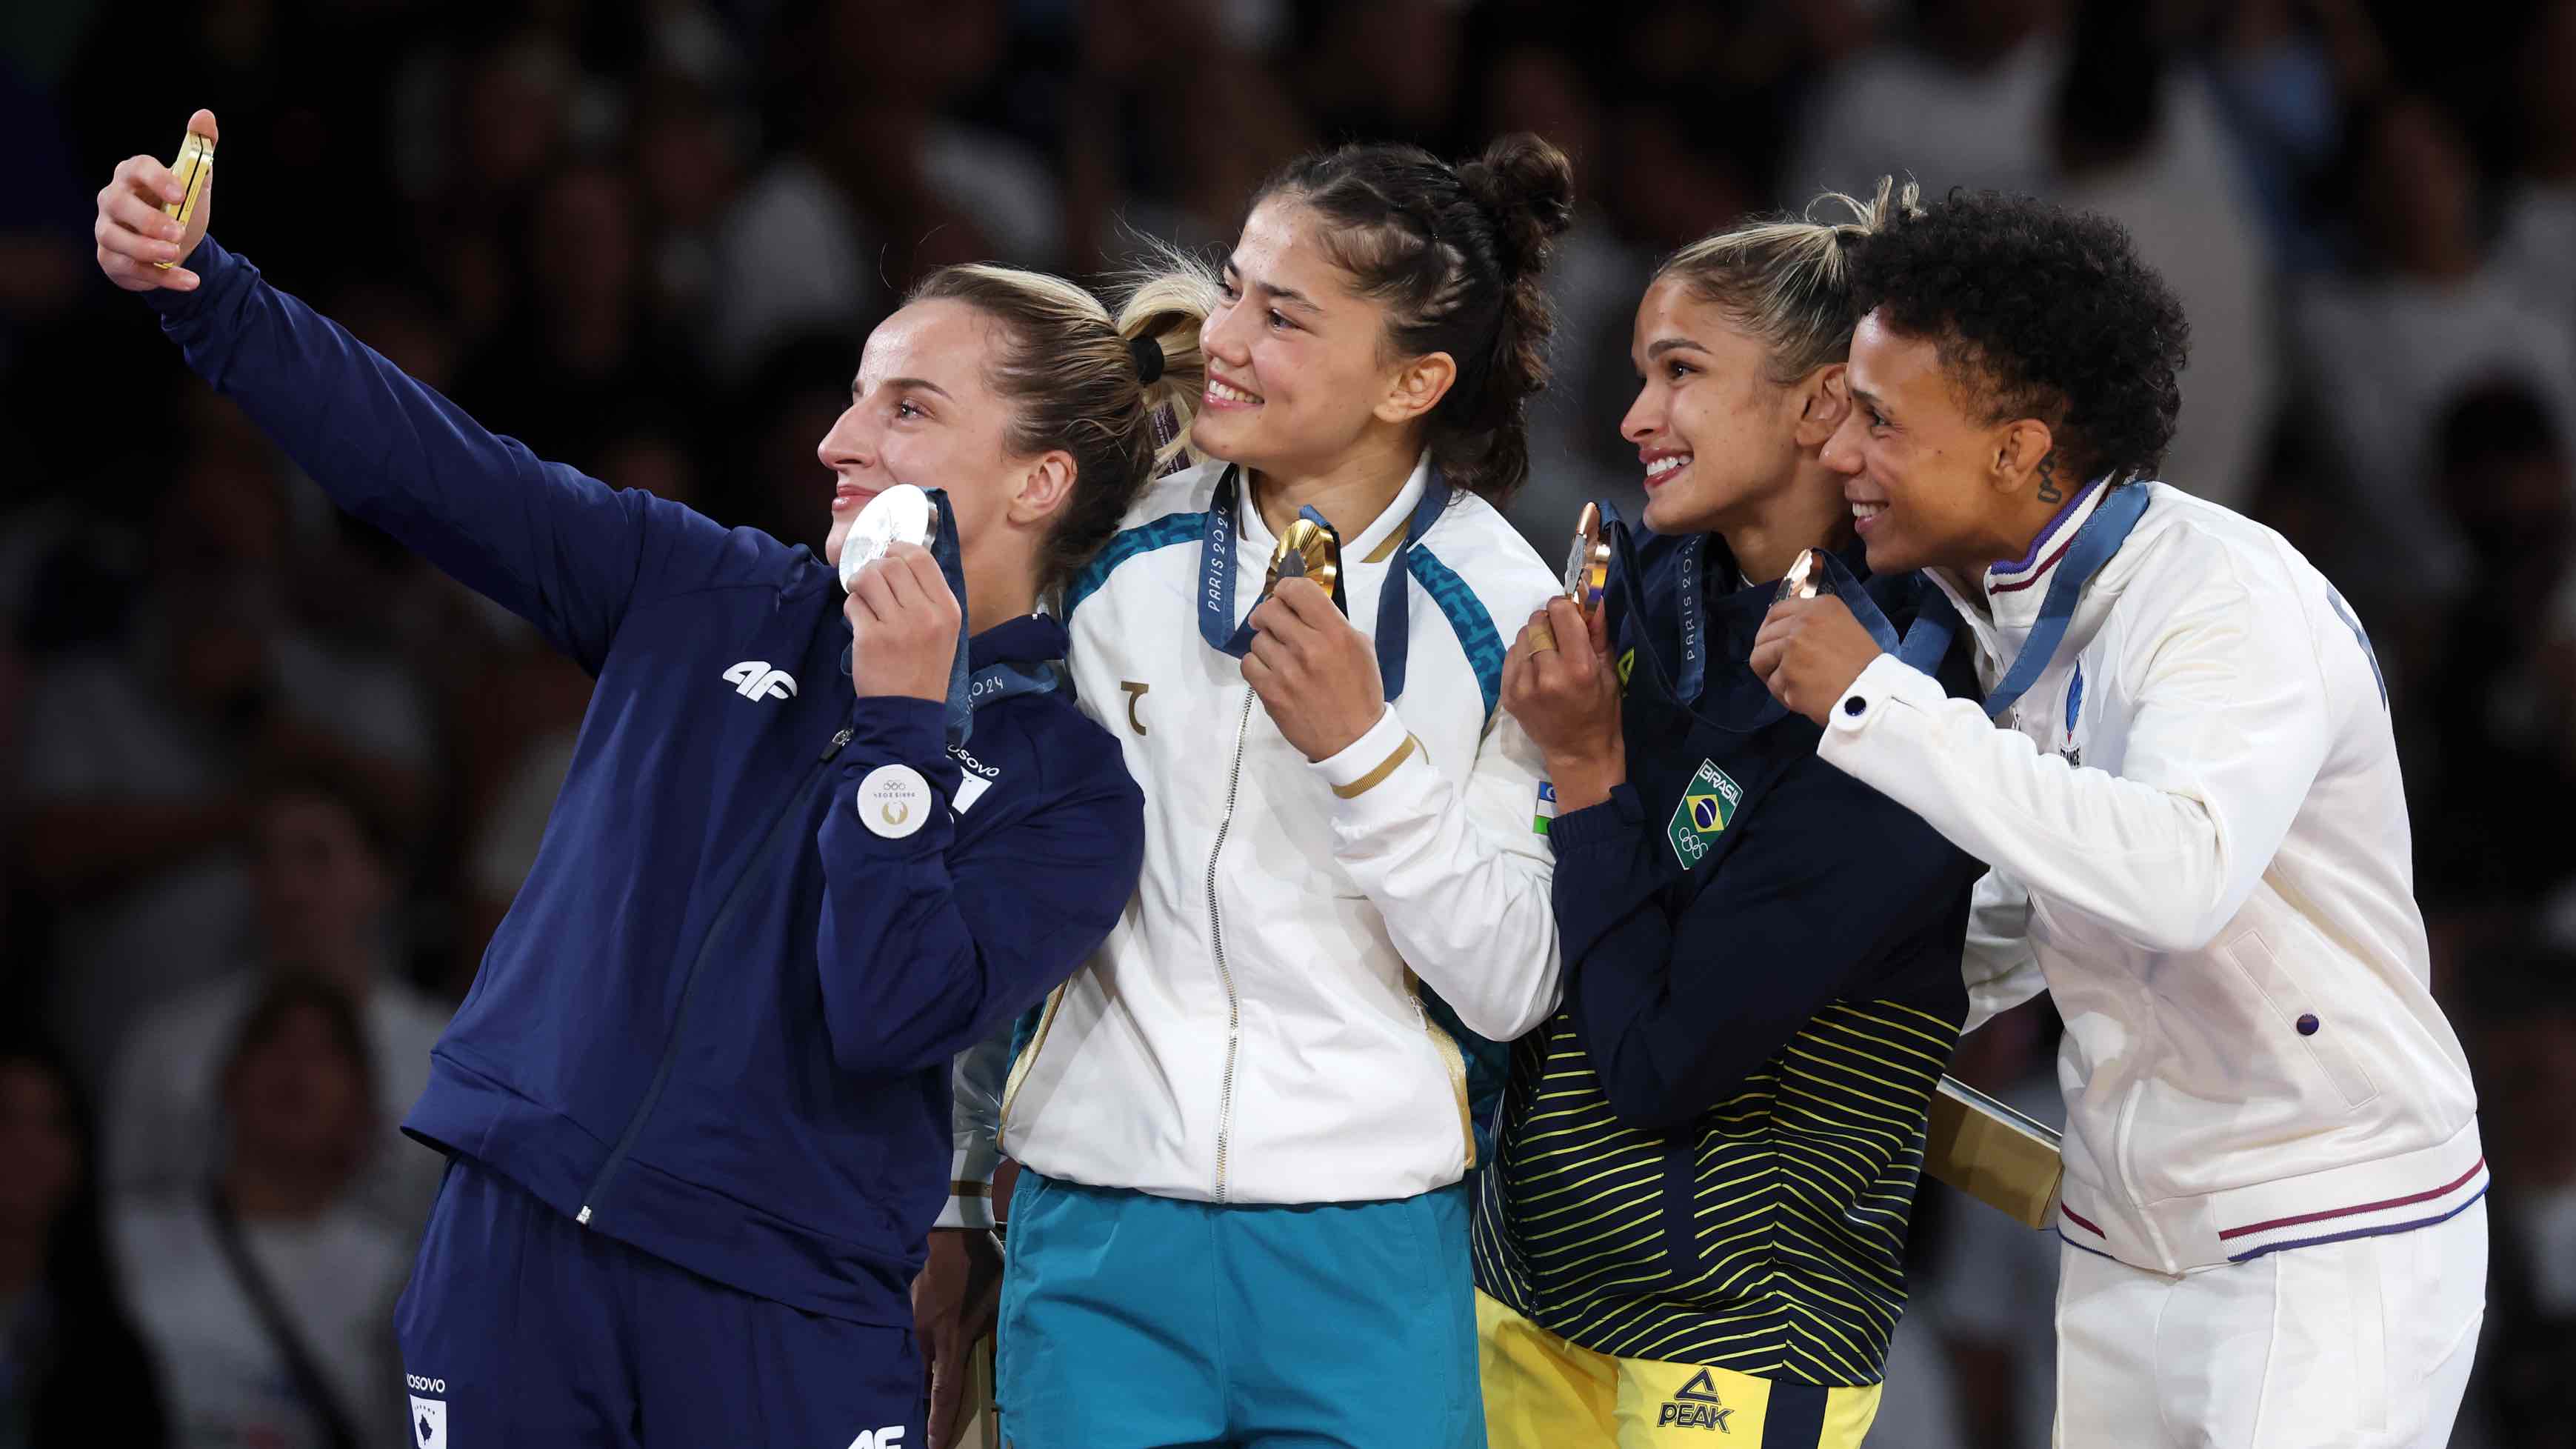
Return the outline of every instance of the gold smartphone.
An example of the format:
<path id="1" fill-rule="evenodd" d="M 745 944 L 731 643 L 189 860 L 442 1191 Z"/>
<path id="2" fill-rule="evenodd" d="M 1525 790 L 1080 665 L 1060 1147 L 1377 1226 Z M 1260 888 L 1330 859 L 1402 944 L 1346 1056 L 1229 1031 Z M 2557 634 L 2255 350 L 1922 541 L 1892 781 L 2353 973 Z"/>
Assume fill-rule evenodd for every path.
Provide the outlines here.
<path id="1" fill-rule="evenodd" d="M 185 136 L 177 157 L 170 168 L 183 187 L 183 199 L 176 203 L 165 203 L 162 209 L 167 216 L 178 221 L 184 231 L 192 222 L 210 176 L 216 147 L 215 138 L 190 131 Z M 155 262 L 156 269 L 169 270 L 176 262 Z"/>

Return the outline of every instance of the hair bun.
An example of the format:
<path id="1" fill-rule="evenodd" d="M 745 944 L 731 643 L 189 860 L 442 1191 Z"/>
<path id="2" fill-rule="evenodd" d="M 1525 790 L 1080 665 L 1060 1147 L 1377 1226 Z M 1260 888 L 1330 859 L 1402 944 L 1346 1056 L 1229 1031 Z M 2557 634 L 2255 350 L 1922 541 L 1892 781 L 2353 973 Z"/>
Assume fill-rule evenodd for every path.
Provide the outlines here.
<path id="1" fill-rule="evenodd" d="M 1458 171 L 1461 186 L 1493 219 L 1506 251 L 1506 263 L 1518 274 L 1539 271 L 1547 261 L 1551 241 L 1572 226 L 1574 199 L 1573 167 L 1563 151 L 1534 133 L 1515 132 L 1496 139 L 1479 159 L 1462 165 Z"/>
<path id="2" fill-rule="evenodd" d="M 1127 344 L 1142 385 L 1149 387 L 1161 378 L 1166 368 L 1166 355 L 1159 340 L 1149 336 L 1140 336 L 1129 339 Z"/>

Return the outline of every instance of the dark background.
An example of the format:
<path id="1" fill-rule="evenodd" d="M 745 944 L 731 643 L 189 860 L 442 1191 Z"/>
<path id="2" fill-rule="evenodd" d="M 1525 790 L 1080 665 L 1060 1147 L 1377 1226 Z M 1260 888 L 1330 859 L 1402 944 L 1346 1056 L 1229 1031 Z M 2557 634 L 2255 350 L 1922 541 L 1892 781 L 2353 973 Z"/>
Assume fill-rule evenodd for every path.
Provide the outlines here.
<path id="1" fill-rule="evenodd" d="M 545 0 L 523 4 L 379 0 L 25 0 L 0 21 L 0 1037 L 0 1448 L 57 1441 L 67 1399 L 143 1434 L 208 1445 L 324 1443 L 312 1398 L 243 1319 L 209 1231 L 201 1185 L 223 1179 L 351 1420 L 373 1435 L 402 1409 L 384 1324 L 433 1177 L 389 1128 L 533 852 L 588 686 L 518 625 L 349 522 L 176 360 L 141 304 L 107 287 L 89 255 L 94 193 L 127 154 L 171 156 L 193 107 L 220 116 L 219 236 L 493 427 L 602 478 L 819 543 L 829 479 L 814 458 L 869 327 L 926 267 L 990 257 L 1100 280 L 1149 236 L 1220 244 L 1261 175 L 1314 144 L 1398 137 L 1462 156 L 1502 129 L 1536 128 L 1574 155 L 1583 208 L 1558 264 L 1559 367 L 1516 518 L 1551 559 L 1580 499 L 1637 497 L 1634 452 L 1619 441 L 1630 311 L 1657 256 L 1713 227 L 1883 174 L 2038 192 L 2119 216 L 2185 298 L 2196 331 L 2183 426 L 2165 478 L 2276 525 L 2331 573 L 2372 631 L 2398 717 L 2439 993 L 2480 1071 L 2498 1262 L 2482 1366 L 2457 1443 L 2516 1447 L 2576 1444 L 2576 1015 L 2567 968 L 2576 945 L 2576 592 L 2567 575 L 2576 408 L 2576 2 L 1753 0 L 1703 4 L 1258 0 Z M 1932 1187 L 1919 1219 L 1917 1287 L 1874 1445 L 2044 1445 L 2054 1245 Z M 2053 1111 L 2044 1005 L 1970 1043 L 1960 1073 Z M 290 996 L 253 1009 L 280 981 L 332 981 L 349 1013 Z"/>

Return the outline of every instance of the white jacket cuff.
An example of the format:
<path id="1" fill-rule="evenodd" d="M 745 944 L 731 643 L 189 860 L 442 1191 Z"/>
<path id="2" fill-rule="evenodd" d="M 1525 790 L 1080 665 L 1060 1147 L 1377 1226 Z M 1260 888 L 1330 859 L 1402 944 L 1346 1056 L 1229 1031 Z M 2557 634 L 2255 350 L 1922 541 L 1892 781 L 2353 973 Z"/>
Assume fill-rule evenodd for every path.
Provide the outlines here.
<path id="1" fill-rule="evenodd" d="M 1386 706 L 1377 722 L 1354 742 L 1337 753 L 1311 765 L 1331 787 L 1336 798 L 1338 812 L 1346 818 L 1367 817 L 1382 802 L 1392 801 L 1400 792 L 1388 789 L 1388 782 L 1405 772 L 1423 766 L 1422 749 L 1392 706 Z"/>
<path id="2" fill-rule="evenodd" d="M 1873 757 L 1888 758 L 1882 752 L 1900 745 L 1912 729 L 1919 729 L 1928 714 L 1949 700 L 1940 682 L 1890 655 L 1883 653 L 1869 663 L 1832 706 L 1818 750 L 1820 757 L 1867 783 L 1875 783 L 1868 768 Z"/>
<path id="3" fill-rule="evenodd" d="M 952 1192 L 945 1207 L 934 1224 L 935 1228 L 990 1229 L 994 1223 L 991 1200 L 992 1182 L 1001 1159 L 997 1148 L 988 1141 L 979 1145 L 955 1148 L 952 1157 Z"/>

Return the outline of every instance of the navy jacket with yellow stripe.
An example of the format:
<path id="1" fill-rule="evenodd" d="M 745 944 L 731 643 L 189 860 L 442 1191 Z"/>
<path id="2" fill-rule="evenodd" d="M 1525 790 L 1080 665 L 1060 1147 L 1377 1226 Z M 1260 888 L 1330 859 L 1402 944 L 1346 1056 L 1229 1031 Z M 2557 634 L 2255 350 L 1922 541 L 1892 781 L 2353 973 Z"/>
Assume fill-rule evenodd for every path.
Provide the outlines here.
<path id="1" fill-rule="evenodd" d="M 1566 992 L 1557 1015 L 1515 1044 L 1493 1170 L 1482 1175 L 1474 1237 L 1477 1284 L 1484 1292 L 1573 1343 L 1608 1355 L 1705 1364 L 1816 1387 L 1876 1383 L 1902 1300 L 1902 1255 L 1930 1099 L 1967 1011 L 1959 961 L 1972 886 L 1984 869 L 1910 813 L 1816 758 L 1817 726 L 1778 707 L 1746 661 L 1773 588 L 1743 587 L 1720 539 L 1708 539 L 1704 597 L 1708 679 L 1696 702 L 1674 700 L 1681 600 L 1676 540 L 1653 538 L 1639 552 L 1638 590 L 1612 590 L 1610 628 L 1622 669 L 1628 779 L 1607 802 L 1559 816 L 1550 827 Z M 1842 557 L 1858 585 L 1901 632 L 1926 586 L 1916 577 L 1870 578 L 1857 545 Z M 1969 680 L 1954 657 L 1943 673 L 1961 691 Z"/>

